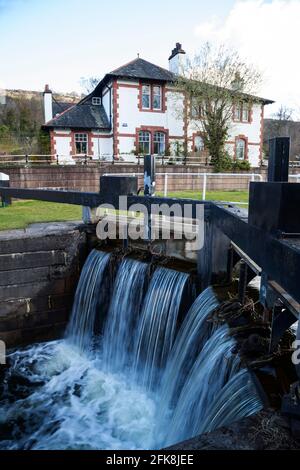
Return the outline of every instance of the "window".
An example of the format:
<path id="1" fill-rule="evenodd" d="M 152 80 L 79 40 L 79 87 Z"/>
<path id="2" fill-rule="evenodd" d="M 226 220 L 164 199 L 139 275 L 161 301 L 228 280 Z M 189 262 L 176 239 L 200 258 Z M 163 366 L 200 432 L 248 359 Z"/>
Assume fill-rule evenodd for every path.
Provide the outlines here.
<path id="1" fill-rule="evenodd" d="M 144 85 L 146 84 L 142 85 L 142 89 L 141 94 L 142 92 L 141 101 L 141 109 L 144 110 L 157 111 L 161 111 L 162 109 L 162 102 L 163 104 L 162 95 L 163 97 L 162 91 L 162 87 L 158 85 Z"/>
<path id="2" fill-rule="evenodd" d="M 234 120 L 237 121 L 241 121 L 242 104 L 243 103 L 237 103 L 236 105 L 235 103 L 234 110 Z"/>
<path id="3" fill-rule="evenodd" d="M 208 108 L 206 103 L 203 101 L 200 105 L 199 102 L 196 98 L 192 98 L 191 101 L 191 117 L 194 119 L 203 119 L 205 116 Z"/>
<path id="4" fill-rule="evenodd" d="M 162 132 L 155 132 L 154 135 L 153 142 L 153 146 L 154 154 L 161 155 L 163 155 L 165 151 L 165 134 Z"/>
<path id="5" fill-rule="evenodd" d="M 144 131 L 140 131 L 139 134 L 139 153 L 145 155 L 147 155 L 151 153 L 150 151 L 151 145 L 151 136 L 150 132 Z"/>
<path id="6" fill-rule="evenodd" d="M 246 156 L 246 141 L 243 139 L 239 138 L 236 142 L 236 159 L 239 160 L 244 160 Z"/>
<path id="7" fill-rule="evenodd" d="M 203 136 L 197 135 L 194 140 L 194 152 L 200 152 L 204 151 L 205 146 L 204 145 L 204 141 L 202 137 Z"/>
<path id="8" fill-rule="evenodd" d="M 240 103 L 236 103 L 234 107 L 234 120 L 240 122 L 250 122 L 250 107 L 249 103 L 243 102 L 238 102 Z"/>
<path id="9" fill-rule="evenodd" d="M 84 133 L 75 133 L 75 148 L 76 154 L 87 154 L 88 150 L 88 135 Z"/>
<path id="10" fill-rule="evenodd" d="M 150 109 L 151 88 L 151 86 L 149 85 L 143 85 L 142 88 L 142 108 L 145 109 Z"/>
<path id="11" fill-rule="evenodd" d="M 99 97 L 92 97 L 92 105 L 101 105 L 101 98 Z"/>
<path id="12" fill-rule="evenodd" d="M 159 86 L 153 86 L 152 103 L 152 105 L 153 109 L 158 110 L 162 109 L 161 108 L 161 87 Z"/>
<path id="13" fill-rule="evenodd" d="M 197 100 L 192 98 L 191 103 L 191 117 L 195 119 L 199 118 L 199 110 L 200 112 L 199 106 Z"/>
<path id="14" fill-rule="evenodd" d="M 249 107 L 248 103 L 243 103 L 242 112 L 242 121 L 245 122 L 249 122 L 250 120 L 250 116 Z"/>

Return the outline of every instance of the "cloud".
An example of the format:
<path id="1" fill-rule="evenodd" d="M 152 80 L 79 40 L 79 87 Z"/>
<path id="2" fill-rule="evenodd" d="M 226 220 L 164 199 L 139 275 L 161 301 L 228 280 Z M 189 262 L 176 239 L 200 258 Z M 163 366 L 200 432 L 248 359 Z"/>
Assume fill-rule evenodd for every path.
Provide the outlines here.
<path id="1" fill-rule="evenodd" d="M 276 0 L 269 2 L 261 0 L 237 1 L 226 18 L 222 19 L 215 17 L 198 25 L 195 30 L 195 34 L 200 40 L 227 45 L 239 51 L 241 56 L 258 67 L 264 74 L 264 84 L 261 92 L 266 97 L 276 100 L 277 104 L 268 109 L 269 113 L 281 103 L 300 111 L 300 88 L 299 84 L 300 70 L 300 61 L 298 57 L 300 22 L 300 0 Z"/>

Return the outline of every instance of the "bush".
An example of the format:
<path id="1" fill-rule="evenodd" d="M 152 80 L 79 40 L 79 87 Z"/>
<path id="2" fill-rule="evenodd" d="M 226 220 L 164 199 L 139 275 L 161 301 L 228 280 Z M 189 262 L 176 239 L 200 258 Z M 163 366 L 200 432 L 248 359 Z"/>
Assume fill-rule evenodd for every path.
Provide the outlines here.
<path id="1" fill-rule="evenodd" d="M 237 160 L 233 162 L 232 167 L 233 170 L 250 171 L 251 167 L 249 161 L 247 160 Z"/>
<path id="2" fill-rule="evenodd" d="M 247 160 L 232 160 L 232 157 L 227 153 L 229 152 L 224 152 L 219 160 L 214 165 L 214 171 L 217 172 L 241 171 L 250 171 L 251 167 L 249 161 Z"/>
<path id="3" fill-rule="evenodd" d="M 225 151 L 222 155 L 214 165 L 214 171 L 217 172 L 224 172 L 232 170 L 233 161 L 229 154 L 226 152 Z"/>

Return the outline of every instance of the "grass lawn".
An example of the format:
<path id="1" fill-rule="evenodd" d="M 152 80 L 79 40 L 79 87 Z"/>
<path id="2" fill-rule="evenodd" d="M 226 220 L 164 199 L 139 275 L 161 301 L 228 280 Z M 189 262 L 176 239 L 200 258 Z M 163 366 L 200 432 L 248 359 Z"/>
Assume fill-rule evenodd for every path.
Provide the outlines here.
<path id="1" fill-rule="evenodd" d="M 248 203 L 248 191 L 207 191 L 206 196 L 206 200 L 226 201 L 235 202 L 244 202 Z M 186 198 L 197 199 L 202 200 L 202 191 L 194 191 L 190 190 L 186 191 L 172 192 L 168 193 L 168 197 Z M 163 195 L 163 193 L 158 193 L 158 195 Z"/>
<path id="2" fill-rule="evenodd" d="M 0 206 L 0 230 L 7 230 L 19 228 L 24 228 L 28 225 L 35 222 L 51 222 L 73 220 L 81 220 L 82 214 L 82 210 L 81 206 L 46 202 L 42 201 L 32 201 L 26 200 L 24 201 L 16 201 L 11 204 L 13 205 L 4 208 Z"/>
<path id="3" fill-rule="evenodd" d="M 24 228 L 32 223 L 39 222 L 53 222 L 73 220 L 81 220 L 82 214 L 82 210 L 81 206 L 53 203 L 41 201 L 16 201 L 10 206 L 4 208 L 0 206 L 0 230 L 7 230 L 20 228 Z M 248 191 L 208 191 L 206 197 L 207 200 L 217 200 L 237 202 L 248 202 Z M 167 195 L 170 197 L 202 199 L 202 192 L 188 191 L 182 192 L 171 192 Z"/>

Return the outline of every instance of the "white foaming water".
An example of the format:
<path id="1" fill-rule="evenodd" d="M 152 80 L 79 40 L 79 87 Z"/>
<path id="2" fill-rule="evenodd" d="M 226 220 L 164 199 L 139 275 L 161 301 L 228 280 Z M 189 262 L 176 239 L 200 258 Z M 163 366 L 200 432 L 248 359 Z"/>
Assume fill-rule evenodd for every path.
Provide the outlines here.
<path id="1" fill-rule="evenodd" d="M 210 313 L 218 304 L 212 289 L 207 289 L 195 301 L 178 330 L 178 319 L 188 275 L 164 268 L 156 268 L 145 296 L 149 277 L 147 265 L 130 259 L 123 259 L 118 272 L 102 338 L 95 341 L 94 324 L 102 315 L 99 300 L 111 255 L 94 251 L 88 257 L 80 279 L 66 339 L 37 345 L 11 353 L 8 358 L 11 366 L 6 372 L 2 386 L 2 399 L 0 403 L 0 449 L 150 449 L 158 448 L 229 423 L 258 411 L 261 407 L 249 374 L 240 364 L 238 356 L 233 353 L 235 342 L 228 334 L 228 328 L 208 321 Z"/>
<path id="2" fill-rule="evenodd" d="M 11 355 L 10 360 L 15 358 L 17 363 L 14 372 L 25 374 L 33 382 L 45 382 L 36 390 L 31 391 L 28 397 L 19 400 L 14 403 L 2 403 L 0 415 L 0 427 L 6 423 L 14 423 L 14 439 L 0 441 L 0 449 L 130 449 L 155 447 L 154 436 L 156 404 L 153 399 L 123 376 L 102 372 L 101 361 L 88 359 L 65 341 L 58 341 L 39 345 Z"/>

